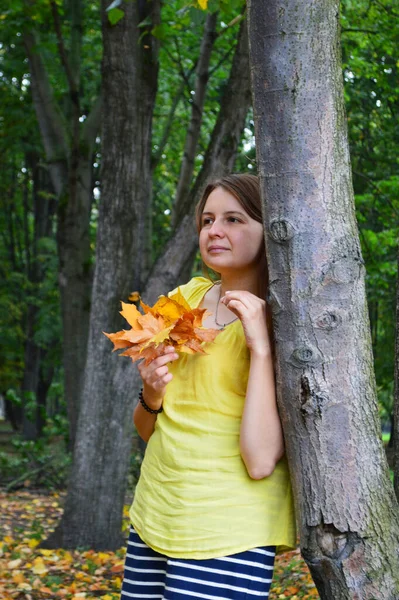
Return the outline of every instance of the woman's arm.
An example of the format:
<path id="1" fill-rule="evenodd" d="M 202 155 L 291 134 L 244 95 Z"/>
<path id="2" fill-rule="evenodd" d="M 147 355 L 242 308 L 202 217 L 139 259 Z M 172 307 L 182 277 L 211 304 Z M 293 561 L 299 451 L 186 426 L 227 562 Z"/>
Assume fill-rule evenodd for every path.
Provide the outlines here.
<path id="1" fill-rule="evenodd" d="M 155 359 L 148 366 L 141 362 L 138 367 L 139 372 L 143 382 L 143 398 L 148 407 L 156 411 L 161 408 L 167 385 L 173 376 L 169 371 L 167 364 L 175 360 L 179 357 L 174 348 L 171 346 L 164 349 L 166 353 Z M 139 401 L 134 411 L 133 420 L 140 437 L 147 443 L 154 430 L 157 415 L 146 411 Z"/>
<path id="2" fill-rule="evenodd" d="M 251 351 L 251 357 L 249 377 L 240 433 L 240 452 L 250 477 L 254 479 L 261 479 L 271 475 L 277 463 L 284 454 L 284 443 L 281 424 L 277 408 L 275 392 L 274 372 L 271 353 L 268 349 L 264 351 Z"/>
<path id="3" fill-rule="evenodd" d="M 152 414 L 144 409 L 139 401 L 134 411 L 133 418 L 134 424 L 140 437 L 147 443 L 151 436 L 154 430 L 157 418 L 157 414 Z M 144 398 L 147 404 L 147 400 Z"/>
<path id="4" fill-rule="evenodd" d="M 250 477 L 254 479 L 261 479 L 270 475 L 284 453 L 284 443 L 281 425 L 276 402 L 274 373 L 271 347 L 266 318 L 266 304 L 264 300 L 247 291 L 227 291 L 221 301 L 241 319 L 246 340 L 251 356 L 249 376 L 240 433 L 240 452 Z"/>

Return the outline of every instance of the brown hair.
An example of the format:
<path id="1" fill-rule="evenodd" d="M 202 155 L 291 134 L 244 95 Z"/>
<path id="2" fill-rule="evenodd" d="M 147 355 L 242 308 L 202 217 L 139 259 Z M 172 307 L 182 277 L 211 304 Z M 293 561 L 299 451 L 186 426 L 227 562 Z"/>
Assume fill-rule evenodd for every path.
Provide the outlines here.
<path id="1" fill-rule="evenodd" d="M 259 180 L 257 176 L 250 174 L 230 174 L 216 180 L 207 185 L 201 198 L 196 206 L 195 215 L 196 224 L 198 233 L 201 231 L 201 218 L 207 200 L 209 196 L 216 188 L 221 187 L 233 195 L 238 201 L 247 214 L 253 219 L 263 224 L 262 211 L 262 206 Z M 268 269 L 265 246 L 263 240 L 263 249 L 260 270 L 262 277 L 258 283 L 258 288 L 259 296 L 265 300 L 267 300 L 269 281 Z M 272 348 L 273 362 L 275 355 L 275 348 L 270 307 L 266 313 L 267 324 Z M 213 279 L 206 265 L 203 265 L 204 273 L 209 279 Z"/>

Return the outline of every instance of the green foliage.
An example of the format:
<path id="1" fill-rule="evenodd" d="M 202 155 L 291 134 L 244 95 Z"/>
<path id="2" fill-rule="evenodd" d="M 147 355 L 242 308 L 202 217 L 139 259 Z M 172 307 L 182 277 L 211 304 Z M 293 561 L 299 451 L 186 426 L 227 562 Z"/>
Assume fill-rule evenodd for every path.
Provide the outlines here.
<path id="1" fill-rule="evenodd" d="M 38 169 L 46 170 L 46 162 L 31 96 L 31 78 L 23 41 L 25 31 L 34 30 L 37 37 L 37 49 L 45 64 L 52 89 L 67 129 L 71 110 L 66 75 L 61 63 L 50 5 L 47 0 L 30 3 L 14 0 L 2 13 L 2 39 L 0 49 L 0 232 L 0 393 L 11 389 L 16 403 L 24 374 L 26 341 L 32 339 L 42 351 L 42 368 L 47 374 L 54 372 L 47 408 L 49 414 L 60 411 L 62 340 L 56 240 L 55 198 L 50 186 L 37 181 Z M 341 4 L 343 71 L 357 215 L 367 272 L 367 287 L 378 390 L 382 416 L 389 413 L 392 399 L 395 290 L 399 201 L 398 152 L 399 126 L 399 84 L 397 54 L 399 42 L 399 12 L 391 1 L 344 0 Z M 199 146 L 195 157 L 194 176 L 200 172 L 228 77 L 240 20 L 245 8 L 244 0 L 209 0 L 206 11 L 196 1 L 175 0 L 162 4 L 161 24 L 151 30 L 161 43 L 158 89 L 153 125 L 153 261 L 159 256 L 171 234 L 171 217 L 193 99 L 195 72 L 207 12 L 217 12 L 217 38 L 213 51 Z M 99 94 L 102 50 L 99 3 L 90 1 L 83 4 L 83 28 L 80 89 L 79 96 L 83 124 Z M 256 171 L 253 116 L 250 112 L 236 162 L 236 171 Z M 91 247 L 94 260 L 100 190 L 101 153 L 97 148 L 93 166 L 93 185 L 95 189 L 91 219 Z M 48 232 L 37 239 L 35 235 L 35 202 L 54 203 Z M 68 57 L 72 51 L 72 33 L 70 4 L 59 0 L 58 6 L 64 43 Z M 108 6 L 108 19 L 115 25 L 123 15 L 120 0 Z M 28 310 L 34 307 L 34 332 L 28 332 Z M 195 270 L 200 273 L 200 263 L 197 259 Z"/>
<path id="2" fill-rule="evenodd" d="M 108 13 L 108 18 L 111 25 L 116 25 L 124 16 L 124 11 L 119 9 L 120 8 L 114 8 L 110 9 Z"/>
<path id="3" fill-rule="evenodd" d="M 397 54 L 399 39 L 399 11 L 395 10 L 393 4 L 384 0 L 373 2 L 366 0 L 345 0 L 342 4 L 342 39 L 345 92 L 354 188 L 362 248 L 367 270 L 367 288 L 379 402 L 384 415 L 391 410 L 392 402 L 395 319 L 395 294 L 397 269 L 399 199 L 398 154 L 399 126 L 399 84 Z"/>
<path id="4" fill-rule="evenodd" d="M 67 450 L 64 442 L 67 425 L 66 418 L 57 416 L 53 419 L 49 419 L 44 430 L 43 435 L 38 441 L 27 441 L 17 436 L 11 441 L 11 450 L 0 452 L 0 471 L 2 484 L 9 490 L 24 487 L 44 487 L 50 489 L 61 489 L 65 487 L 71 463 L 71 455 Z"/>

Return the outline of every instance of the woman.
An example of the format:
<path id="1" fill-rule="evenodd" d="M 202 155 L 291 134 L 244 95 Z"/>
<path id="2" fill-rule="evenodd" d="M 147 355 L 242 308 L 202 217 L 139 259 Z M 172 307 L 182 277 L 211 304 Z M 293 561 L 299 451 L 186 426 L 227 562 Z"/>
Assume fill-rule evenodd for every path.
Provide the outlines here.
<path id="1" fill-rule="evenodd" d="M 132 525 L 128 545 L 121 599 L 150 598 L 177 600 L 197 598 L 235 600 L 254 597 L 268 598 L 275 553 L 295 546 L 295 525 L 292 497 L 281 426 L 276 404 L 272 347 L 265 301 L 267 275 L 258 178 L 251 175 L 239 174 L 227 176 L 207 186 L 196 212 L 200 251 L 204 264 L 221 276 L 217 283 L 202 277 L 194 278 L 180 290 L 191 307 L 203 307 L 211 312 L 203 326 L 222 329 L 214 342 L 204 345 L 207 355 L 177 355 L 173 347 L 146 366 L 142 362 L 139 367 L 144 387 L 134 414 L 134 421 L 139 434 L 148 444 L 130 514 Z"/>

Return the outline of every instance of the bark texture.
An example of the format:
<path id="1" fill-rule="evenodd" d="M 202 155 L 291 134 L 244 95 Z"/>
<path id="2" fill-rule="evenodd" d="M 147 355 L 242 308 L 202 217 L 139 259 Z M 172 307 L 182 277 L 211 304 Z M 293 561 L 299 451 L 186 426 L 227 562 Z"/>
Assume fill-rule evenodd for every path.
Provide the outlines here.
<path id="1" fill-rule="evenodd" d="M 122 515 L 133 428 L 132 418 L 133 398 L 129 384 L 134 370 L 130 362 L 110 354 L 109 342 L 102 332 L 119 330 L 124 325 L 117 311 L 121 300 L 127 301 L 129 294 L 140 287 L 146 239 L 146 216 L 150 208 L 151 188 L 151 126 L 157 83 L 159 41 L 149 33 L 160 21 L 160 0 L 125 3 L 124 16 L 114 27 L 110 25 L 106 11 L 110 0 L 103 0 L 102 11 L 104 53 L 102 69 L 104 107 L 103 116 L 102 195 L 98 223 L 96 265 L 93 284 L 92 303 L 87 359 L 73 465 L 63 519 L 54 534 L 47 541 L 46 545 L 68 547 L 88 546 L 98 549 L 116 549 L 122 545 Z M 120 364 L 125 375 L 123 389 L 120 385 L 121 373 Z"/>
<path id="2" fill-rule="evenodd" d="M 399 502 L 399 245 L 398 247 L 398 274 L 396 290 L 396 323 L 395 344 L 394 389 L 393 429 L 392 436 L 393 440 L 394 456 L 394 487 L 397 499 Z"/>
<path id="3" fill-rule="evenodd" d="M 250 0 L 248 4 L 251 71 L 253 90 L 258 164 L 263 195 L 267 251 L 270 273 L 270 298 L 276 343 L 278 400 L 284 429 L 300 527 L 301 549 L 323 600 L 393 600 L 399 598 L 399 515 L 383 449 L 378 416 L 369 324 L 364 282 L 364 271 L 355 216 L 343 96 L 340 44 L 338 0 L 289 0 L 285 2 Z"/>

